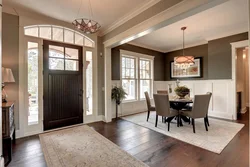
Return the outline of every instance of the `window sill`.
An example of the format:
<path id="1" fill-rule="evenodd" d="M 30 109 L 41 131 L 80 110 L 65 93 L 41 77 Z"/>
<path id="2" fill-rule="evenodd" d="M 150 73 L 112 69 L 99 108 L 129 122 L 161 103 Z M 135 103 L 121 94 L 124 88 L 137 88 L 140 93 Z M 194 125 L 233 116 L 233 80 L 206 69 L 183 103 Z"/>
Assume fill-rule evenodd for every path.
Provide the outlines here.
<path id="1" fill-rule="evenodd" d="M 139 100 L 124 100 L 126 101 L 122 101 L 122 105 L 124 103 L 128 103 L 137 102 Z"/>
<path id="2" fill-rule="evenodd" d="M 146 99 L 141 99 L 139 100 L 132 100 L 122 101 L 122 105 L 123 104 L 131 103 L 138 102 L 146 101 Z M 150 98 L 150 100 L 153 100 L 153 98 Z"/>

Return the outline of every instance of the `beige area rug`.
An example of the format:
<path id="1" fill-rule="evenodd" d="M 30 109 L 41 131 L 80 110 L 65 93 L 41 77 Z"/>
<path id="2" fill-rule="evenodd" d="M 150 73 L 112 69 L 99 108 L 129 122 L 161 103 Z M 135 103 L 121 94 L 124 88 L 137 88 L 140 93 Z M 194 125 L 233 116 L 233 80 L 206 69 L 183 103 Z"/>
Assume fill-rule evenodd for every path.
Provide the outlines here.
<path id="1" fill-rule="evenodd" d="M 148 122 L 146 121 L 147 113 L 143 113 L 122 117 L 123 119 L 134 123 L 153 130 L 182 141 L 202 148 L 216 153 L 220 154 L 222 151 L 239 131 L 244 127 L 244 124 L 235 123 L 216 119 L 209 118 L 210 127 L 208 127 L 208 131 L 205 130 L 204 119 L 199 119 L 195 120 L 196 133 L 193 133 L 192 125 L 184 122 L 182 127 L 177 127 L 176 120 L 172 120 L 170 127 L 170 131 L 167 131 L 167 124 L 163 123 L 160 116 L 158 119 L 158 125 L 159 126 L 155 127 L 156 112 L 150 112 L 150 117 Z"/>
<path id="2" fill-rule="evenodd" d="M 101 135 L 86 125 L 82 125 L 84 126 L 79 126 L 62 130 L 46 133 L 39 135 L 45 158 L 48 167 L 146 167 L 147 165 L 140 161 L 135 158 Z"/>

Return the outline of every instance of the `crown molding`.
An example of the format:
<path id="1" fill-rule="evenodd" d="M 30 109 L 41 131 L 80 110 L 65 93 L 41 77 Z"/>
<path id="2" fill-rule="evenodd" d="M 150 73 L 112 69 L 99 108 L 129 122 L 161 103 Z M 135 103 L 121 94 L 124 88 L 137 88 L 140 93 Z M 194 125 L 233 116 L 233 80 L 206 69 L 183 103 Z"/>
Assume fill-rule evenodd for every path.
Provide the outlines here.
<path id="1" fill-rule="evenodd" d="M 208 41 L 199 41 L 191 44 L 187 44 L 185 47 L 185 49 L 186 49 L 198 46 L 208 44 Z M 175 51 L 182 50 L 183 48 L 184 47 L 181 46 L 177 47 L 166 50 L 165 51 L 164 53 L 167 53 Z"/>
<path id="2" fill-rule="evenodd" d="M 148 49 L 159 52 L 165 53 L 165 51 L 160 49 L 149 46 L 142 44 L 137 43 L 133 41 L 129 42 L 128 43 L 128 44 L 136 46 L 143 48 Z"/>
<path id="3" fill-rule="evenodd" d="M 150 0 L 150 1 L 142 5 L 141 7 L 137 8 L 131 12 L 120 18 L 116 21 L 111 24 L 111 26 L 106 27 L 108 28 L 103 28 L 98 35 L 101 36 L 103 36 L 107 34 L 115 29 L 129 20 L 135 17 L 136 16 L 149 8 L 154 5 L 161 1 L 162 0 Z"/>

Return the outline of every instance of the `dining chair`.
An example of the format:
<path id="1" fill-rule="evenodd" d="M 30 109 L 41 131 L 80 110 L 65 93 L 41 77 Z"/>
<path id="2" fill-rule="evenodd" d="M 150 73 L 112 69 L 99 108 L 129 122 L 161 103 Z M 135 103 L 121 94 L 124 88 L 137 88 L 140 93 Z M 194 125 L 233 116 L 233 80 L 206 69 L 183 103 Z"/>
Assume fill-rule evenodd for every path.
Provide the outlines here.
<path id="1" fill-rule="evenodd" d="M 157 94 L 163 94 L 168 95 L 168 91 L 166 90 L 157 90 Z"/>
<path id="2" fill-rule="evenodd" d="M 204 123 L 206 130 L 207 131 L 208 131 L 207 122 L 207 116 L 208 110 L 210 99 L 210 94 L 206 94 L 202 95 L 195 95 L 192 110 L 185 110 L 181 112 L 181 115 L 186 116 L 192 119 L 193 131 L 195 134 L 195 119 L 202 118 L 204 118 Z"/>
<path id="3" fill-rule="evenodd" d="M 207 125 L 210 126 L 208 118 L 208 114 L 206 115 Z M 212 93 L 211 92 L 207 92 L 208 95 L 209 93 L 210 97 L 209 104 L 212 96 Z"/>
<path id="4" fill-rule="evenodd" d="M 169 97 L 168 95 L 156 94 L 152 95 L 154 96 L 155 105 L 156 113 L 156 118 L 155 127 L 157 127 L 158 120 L 158 116 L 167 117 L 169 118 L 167 119 L 166 119 L 168 123 L 168 132 L 170 129 L 170 123 L 174 117 L 178 115 L 178 112 L 175 110 L 171 108 L 170 109 Z"/>
<path id="5" fill-rule="evenodd" d="M 150 115 L 150 111 L 155 111 L 155 106 L 151 105 L 151 103 L 149 95 L 147 91 L 145 92 L 144 92 L 146 100 L 148 111 L 147 118 L 147 122 L 148 120 Z"/>

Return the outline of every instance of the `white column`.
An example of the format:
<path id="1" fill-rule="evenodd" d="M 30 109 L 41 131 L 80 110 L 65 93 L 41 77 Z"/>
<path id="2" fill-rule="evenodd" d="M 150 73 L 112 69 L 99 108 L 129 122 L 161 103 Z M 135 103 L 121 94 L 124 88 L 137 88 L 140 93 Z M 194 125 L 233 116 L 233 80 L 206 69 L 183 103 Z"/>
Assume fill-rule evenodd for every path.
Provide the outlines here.
<path id="1" fill-rule="evenodd" d="M 105 122 L 111 122 L 112 120 L 112 111 L 111 94 L 111 63 L 111 48 L 105 47 L 104 63 L 105 71 Z"/>

